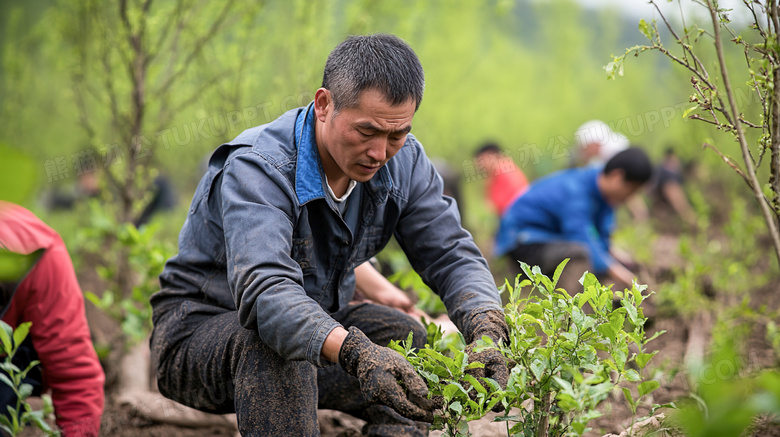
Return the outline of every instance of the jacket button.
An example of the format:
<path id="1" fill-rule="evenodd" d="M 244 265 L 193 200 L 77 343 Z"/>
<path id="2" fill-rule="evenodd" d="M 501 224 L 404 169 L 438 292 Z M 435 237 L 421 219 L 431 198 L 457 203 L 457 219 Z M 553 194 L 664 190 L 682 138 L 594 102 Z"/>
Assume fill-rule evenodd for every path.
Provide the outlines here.
<path id="1" fill-rule="evenodd" d="M 348 240 L 344 239 L 343 241 L 342 239 L 342 243 L 344 246 L 348 246 L 349 244 Z"/>

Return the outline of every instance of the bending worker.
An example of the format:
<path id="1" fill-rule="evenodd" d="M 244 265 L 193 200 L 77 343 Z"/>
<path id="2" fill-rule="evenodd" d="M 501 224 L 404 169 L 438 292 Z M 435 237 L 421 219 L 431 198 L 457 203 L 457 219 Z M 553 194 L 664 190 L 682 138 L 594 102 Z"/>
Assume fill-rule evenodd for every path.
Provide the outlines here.
<path id="1" fill-rule="evenodd" d="M 425 383 L 401 355 L 385 347 L 392 339 L 403 339 L 413 330 L 416 348 L 425 344 L 425 331 L 411 317 L 395 309 L 368 303 L 349 305 L 355 289 L 354 269 L 379 252 L 394 234 L 416 271 L 441 296 L 450 316 L 471 343 L 485 335 L 497 341 L 507 339 L 507 329 L 494 281 L 470 234 L 462 228 L 453 200 L 442 195 L 442 182 L 417 139 L 409 131 L 423 95 L 424 77 L 418 58 L 407 44 L 393 35 L 352 36 L 335 48 L 327 59 L 322 84 L 310 105 L 290 111 L 271 123 L 250 129 L 216 150 L 197 189 L 179 239 L 179 253 L 169 260 L 161 276 L 161 291 L 152 297 L 154 329 L 150 345 L 161 393 L 193 408 L 215 413 L 237 413 L 239 431 L 246 436 L 318 436 L 317 407 L 342 410 L 368 421 L 364 432 L 369 435 L 425 435 L 433 414 Z M 504 385 L 508 376 L 505 361 L 495 349 L 469 356 L 485 364 L 484 374 Z"/>
<path id="2" fill-rule="evenodd" d="M 104 373 L 93 346 L 85 312 L 83 295 L 66 247 L 59 235 L 27 209 L 0 200 L 0 250 L 28 256 L 28 263 L 20 274 L 0 279 L 0 304 L 2 320 L 14 328 L 25 322 L 31 322 L 29 335 L 19 346 L 12 363 L 24 371 L 32 361 L 40 361 L 22 381 L 32 387 L 32 395 L 37 396 L 50 391 L 55 410 L 56 422 L 64 437 L 93 437 L 98 435 L 104 404 Z M 0 411 L 6 415 L 8 405 L 16 409 L 17 393 L 4 383 L 0 383 Z"/>
<path id="3" fill-rule="evenodd" d="M 496 240 L 496 255 L 507 255 L 512 259 L 539 266 L 543 273 L 551 276 L 561 261 L 571 258 L 561 278 L 561 286 L 572 293 L 578 286 L 578 281 L 585 270 L 617 282 L 619 286 L 630 286 L 635 276 L 615 256 L 610 244 L 610 240 L 614 224 L 614 209 L 624 203 L 652 177 L 652 164 L 643 149 L 632 147 L 616 154 L 602 167 L 591 166 L 560 171 L 532 183 L 528 191 L 517 199 L 509 208 L 502 218 Z"/>

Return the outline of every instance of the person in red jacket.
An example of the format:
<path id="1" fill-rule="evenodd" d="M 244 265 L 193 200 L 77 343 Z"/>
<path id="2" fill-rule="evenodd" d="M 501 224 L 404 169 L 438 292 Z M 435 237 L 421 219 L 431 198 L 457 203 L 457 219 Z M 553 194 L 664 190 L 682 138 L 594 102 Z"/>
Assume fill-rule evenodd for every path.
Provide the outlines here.
<path id="1" fill-rule="evenodd" d="M 23 322 L 32 322 L 29 335 L 14 358 L 15 365 L 23 369 L 34 359 L 41 363 L 24 381 L 34 386 L 34 395 L 50 389 L 55 411 L 56 421 L 64 436 L 98 436 L 104 403 L 104 374 L 93 346 L 86 318 L 83 296 L 68 252 L 60 236 L 28 210 L 14 204 L 0 201 L 0 249 L 20 254 L 34 254 L 37 259 L 31 269 L 20 278 L 0 283 L 0 306 L 2 310 L 2 320 L 15 328 Z M 4 384 L 0 384 L 0 411 L 6 412 L 5 406 L 17 402 L 11 389 Z"/>
<path id="2" fill-rule="evenodd" d="M 479 170 L 487 174 L 486 187 L 486 194 L 496 213 L 501 217 L 514 200 L 527 190 L 529 184 L 525 175 L 509 156 L 505 155 L 495 143 L 487 143 L 476 151 L 474 155 Z"/>

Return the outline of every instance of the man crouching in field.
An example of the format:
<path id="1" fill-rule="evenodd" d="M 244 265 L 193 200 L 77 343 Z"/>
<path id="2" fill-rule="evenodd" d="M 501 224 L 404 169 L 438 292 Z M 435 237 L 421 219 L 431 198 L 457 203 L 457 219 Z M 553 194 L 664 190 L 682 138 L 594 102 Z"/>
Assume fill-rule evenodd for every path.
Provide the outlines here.
<path id="1" fill-rule="evenodd" d="M 403 339 L 413 330 L 416 348 L 425 345 L 425 331 L 411 317 L 391 308 L 366 303 L 350 304 L 355 288 L 354 268 L 378 253 L 394 234 L 416 271 L 441 296 L 450 316 L 471 343 L 485 335 L 506 342 L 507 330 L 495 284 L 484 260 L 468 232 L 463 229 L 453 199 L 442 195 L 442 182 L 421 146 L 411 134 L 412 120 L 423 96 L 424 76 L 418 57 L 407 44 L 393 35 L 352 36 L 335 48 L 326 62 L 322 87 L 308 106 L 290 111 L 271 123 L 247 130 L 216 150 L 199 185 L 179 239 L 179 253 L 169 260 L 161 276 L 161 291 L 152 297 L 154 327 L 151 344 L 160 390 L 165 396 L 200 410 L 216 413 L 237 413 L 240 433 L 246 436 L 318 436 L 317 407 L 344 411 L 366 420 L 366 435 L 424 435 L 433 414 L 425 383 L 401 355 L 385 347 L 392 339 Z M 484 374 L 504 384 L 508 376 L 505 362 L 497 351 L 490 350 L 470 355 L 485 364 Z"/>

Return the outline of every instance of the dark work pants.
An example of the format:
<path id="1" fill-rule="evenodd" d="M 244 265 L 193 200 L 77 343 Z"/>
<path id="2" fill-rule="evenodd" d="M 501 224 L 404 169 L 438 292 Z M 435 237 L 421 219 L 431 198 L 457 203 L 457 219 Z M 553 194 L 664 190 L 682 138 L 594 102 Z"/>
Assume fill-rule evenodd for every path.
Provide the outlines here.
<path id="1" fill-rule="evenodd" d="M 571 295 L 582 290 L 579 280 L 585 271 L 591 269 L 588 249 L 580 243 L 565 241 L 553 241 L 542 243 L 520 244 L 508 254 L 517 274 L 522 273 L 518 261 L 522 261 L 531 266 L 539 266 L 542 272 L 551 278 L 559 264 L 566 258 L 570 258 L 559 281 L 559 287 L 566 289 Z"/>
<path id="2" fill-rule="evenodd" d="M 427 427 L 404 418 L 385 406 L 369 403 L 361 393 L 358 380 L 347 374 L 338 364 L 320 369 L 306 361 L 288 361 L 264 344 L 255 330 L 245 329 L 239 324 L 237 313 L 190 300 L 179 300 L 156 306 L 154 313 L 154 329 L 151 340 L 152 360 L 157 373 L 158 387 L 163 395 L 190 407 L 217 414 L 236 413 L 240 432 L 244 436 L 318 436 L 317 408 L 340 410 L 368 421 L 363 433 L 375 436 L 427 436 Z M 422 326 L 410 317 L 397 310 L 379 305 L 363 303 L 351 305 L 332 316 L 346 328 L 356 326 L 377 344 L 385 346 L 392 340 L 403 340 L 414 330 L 415 347 L 420 348 L 425 344 L 426 334 Z"/>

